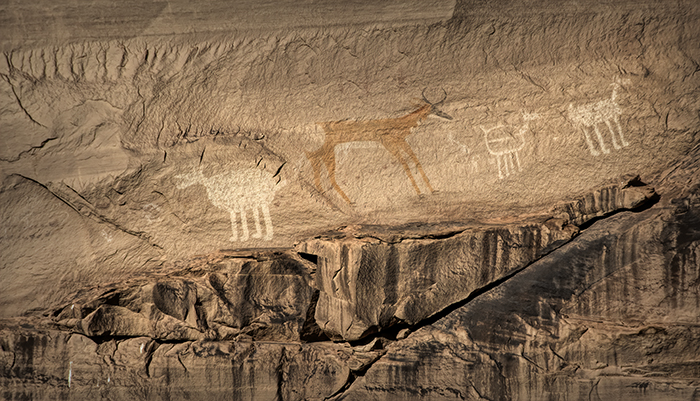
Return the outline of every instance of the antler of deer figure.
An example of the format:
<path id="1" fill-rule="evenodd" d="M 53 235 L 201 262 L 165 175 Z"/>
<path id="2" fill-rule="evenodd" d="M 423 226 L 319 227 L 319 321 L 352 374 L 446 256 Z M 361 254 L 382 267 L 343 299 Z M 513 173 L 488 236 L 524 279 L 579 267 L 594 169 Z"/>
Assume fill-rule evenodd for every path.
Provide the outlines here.
<path id="1" fill-rule="evenodd" d="M 406 115 L 395 118 L 389 118 L 365 121 L 350 121 L 346 120 L 316 123 L 323 128 L 325 135 L 325 142 L 320 148 L 312 152 L 306 152 L 307 157 L 310 161 L 314 171 L 315 185 L 318 190 L 322 192 L 321 181 L 321 163 L 325 165 L 331 185 L 346 202 L 353 203 L 336 182 L 335 171 L 335 147 L 340 144 L 349 142 L 372 141 L 381 143 L 402 166 L 417 193 L 421 192 L 414 178 L 403 152 L 412 160 L 430 192 L 434 191 L 417 157 L 406 141 L 406 137 L 411 134 L 411 130 L 431 114 L 452 121 L 452 117 L 437 108 L 445 101 L 447 94 L 443 88 L 444 96 L 440 101 L 434 103 L 427 100 L 424 88 L 421 103 L 417 109 Z"/>

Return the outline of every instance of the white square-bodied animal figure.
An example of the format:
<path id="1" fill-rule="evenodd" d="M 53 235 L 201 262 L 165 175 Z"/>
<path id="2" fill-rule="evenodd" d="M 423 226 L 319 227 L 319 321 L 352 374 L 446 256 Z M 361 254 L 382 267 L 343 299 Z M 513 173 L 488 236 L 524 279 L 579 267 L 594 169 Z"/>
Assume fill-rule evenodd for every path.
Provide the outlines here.
<path id="1" fill-rule="evenodd" d="M 270 241 L 273 237 L 273 227 L 269 210 L 269 205 L 273 200 L 277 191 L 287 184 L 285 180 L 279 182 L 272 174 L 266 171 L 252 168 L 237 170 L 232 170 L 226 173 L 205 177 L 200 167 L 191 172 L 175 176 L 177 189 L 183 189 L 196 184 L 202 184 L 206 189 L 208 197 L 214 206 L 229 212 L 231 221 L 232 235 L 229 241 L 248 241 L 250 236 L 247 219 L 247 210 L 252 211 L 256 232 L 252 234 L 252 238 L 260 238 Z M 237 227 L 237 214 L 240 215 L 241 227 L 241 234 L 239 239 Z M 263 237 L 260 215 L 261 210 L 265 226 L 265 233 Z"/>
<path id="2" fill-rule="evenodd" d="M 592 128 L 596 135 L 600 149 L 605 154 L 610 153 L 609 149 L 606 145 L 602 134 L 599 128 L 601 124 L 605 124 L 610 132 L 613 148 L 620 149 L 629 145 L 624 136 L 620 122 L 620 118 L 622 111 L 617 101 L 617 91 L 622 87 L 618 81 L 610 85 L 613 87 L 611 97 L 597 102 L 577 106 L 569 105 L 568 112 L 568 117 L 573 124 L 579 126 L 584 133 L 585 139 L 590 152 L 593 156 L 597 156 L 601 154 L 596 148 L 588 130 Z M 617 135 L 620 140 L 619 144 L 616 137 Z"/>

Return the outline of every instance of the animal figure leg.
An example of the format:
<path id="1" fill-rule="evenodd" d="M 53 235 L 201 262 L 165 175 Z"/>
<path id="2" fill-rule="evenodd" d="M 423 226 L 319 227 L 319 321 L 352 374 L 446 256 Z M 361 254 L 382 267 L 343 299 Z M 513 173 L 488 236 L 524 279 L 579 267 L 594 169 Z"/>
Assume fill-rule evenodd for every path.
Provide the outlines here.
<path id="1" fill-rule="evenodd" d="M 395 143 L 391 142 L 382 142 L 387 150 L 400 162 L 411 182 L 417 194 L 421 194 L 420 190 L 414 178 L 406 161 L 401 154 L 399 148 Z"/>
<path id="2" fill-rule="evenodd" d="M 313 152 L 305 152 L 307 157 L 311 163 L 314 174 L 314 181 L 316 188 L 320 191 L 322 191 L 321 185 L 320 168 L 322 154 L 324 150 L 324 146 L 318 150 Z"/>
<path id="3" fill-rule="evenodd" d="M 629 143 L 625 140 L 619 119 L 619 116 L 615 115 L 614 120 L 618 129 L 618 132 L 623 146 L 629 146 Z"/>
<path id="4" fill-rule="evenodd" d="M 324 155 L 323 160 L 326 166 L 329 175 L 329 179 L 333 187 L 348 204 L 352 203 L 347 195 L 342 190 L 338 184 L 336 180 L 335 173 L 335 154 L 334 149 L 329 149 L 331 150 Z"/>
<path id="5" fill-rule="evenodd" d="M 620 145 L 618 144 L 616 139 L 616 135 L 615 131 L 614 131 L 611 123 L 610 120 L 605 120 L 605 123 L 609 130 L 612 138 L 613 147 L 616 149 L 621 149 Z"/>
<path id="6" fill-rule="evenodd" d="M 230 237 L 230 241 L 235 242 L 238 240 L 237 237 L 236 216 L 236 214 L 235 209 L 231 209 L 230 212 L 231 227 L 232 231 L 232 236 Z"/>
<path id="7" fill-rule="evenodd" d="M 260 221 L 259 216 L 259 208 L 260 207 L 257 206 L 253 207 L 253 212 L 254 222 L 256 230 L 256 233 L 250 235 L 254 238 L 262 238 L 262 233 Z"/>
<path id="8" fill-rule="evenodd" d="M 266 233 L 265 240 L 271 240 L 273 237 L 273 227 L 270 214 L 269 209 L 267 204 L 262 204 L 261 207 L 263 213 L 264 221 L 265 221 Z"/>
<path id="9" fill-rule="evenodd" d="M 425 183 L 429 189 L 431 193 L 434 191 L 417 157 L 408 144 L 405 140 L 399 143 L 403 149 L 409 156 L 415 164 Z"/>
<path id="10" fill-rule="evenodd" d="M 604 140 L 600 131 L 597 124 L 593 124 L 593 127 L 599 141 L 602 152 L 607 154 L 611 151 L 605 146 Z"/>
<path id="11" fill-rule="evenodd" d="M 242 205 L 239 209 L 241 217 L 241 228 L 242 232 L 241 241 L 247 241 L 249 238 L 249 233 L 248 229 L 246 213 L 244 208 Z"/>
<path id="12" fill-rule="evenodd" d="M 507 153 L 503 156 L 507 162 L 509 173 L 515 173 L 516 171 L 516 165 L 514 159 L 513 153 L 511 152 L 512 153 Z"/>
<path id="13" fill-rule="evenodd" d="M 519 156 L 517 151 L 515 151 L 514 153 L 513 151 L 514 157 L 517 163 L 518 171 L 522 171 L 521 165 L 520 163 Z"/>
<path id="14" fill-rule="evenodd" d="M 507 154 L 504 155 L 500 155 L 499 158 L 501 158 L 503 162 L 504 167 L 505 177 L 506 177 L 510 176 L 511 172 L 510 164 L 512 163 L 512 162 Z"/>
<path id="15" fill-rule="evenodd" d="M 500 156 L 496 156 L 496 157 L 498 168 L 499 179 L 503 179 L 504 177 L 503 172 L 502 174 L 501 158 Z"/>
<path id="16" fill-rule="evenodd" d="M 595 148 L 588 131 L 585 126 L 581 126 L 582 129 L 585 135 L 585 138 L 588 145 L 590 151 L 593 156 L 597 156 L 600 154 Z"/>

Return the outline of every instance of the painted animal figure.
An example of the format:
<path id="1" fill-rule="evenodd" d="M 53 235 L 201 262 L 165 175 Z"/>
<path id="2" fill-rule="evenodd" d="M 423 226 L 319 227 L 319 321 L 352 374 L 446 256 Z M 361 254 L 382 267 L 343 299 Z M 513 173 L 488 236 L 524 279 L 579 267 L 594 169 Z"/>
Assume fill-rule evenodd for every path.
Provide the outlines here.
<path id="1" fill-rule="evenodd" d="M 286 180 L 278 183 L 270 173 L 259 169 L 250 169 L 236 170 L 206 178 L 200 169 L 196 169 L 192 172 L 176 176 L 178 190 L 197 184 L 202 184 L 206 188 L 208 196 L 213 205 L 230 213 L 232 233 L 231 241 L 239 241 L 236 214 L 240 214 L 241 226 L 241 232 L 240 241 L 248 241 L 249 235 L 246 210 L 252 210 L 256 232 L 252 234 L 252 238 L 262 238 L 266 240 L 271 240 L 273 236 L 273 228 L 268 205 L 273 201 L 276 191 L 286 185 Z M 260 211 L 262 212 L 265 225 L 265 234 L 263 238 L 260 220 Z"/>
<path id="2" fill-rule="evenodd" d="M 454 138 L 453 132 L 449 132 L 448 139 L 456 145 L 464 153 L 465 157 L 471 158 L 471 172 L 474 173 L 478 172 L 478 168 L 479 162 L 477 161 L 481 158 L 477 155 L 469 157 L 471 152 L 467 146 Z"/>
<path id="3" fill-rule="evenodd" d="M 523 114 L 523 119 L 526 123 L 516 131 L 516 127 L 501 125 L 488 129 L 480 126 L 483 132 L 487 148 L 490 154 L 496 156 L 499 172 L 499 179 L 502 179 L 514 172 L 517 164 L 518 171 L 522 171 L 520 160 L 518 153 L 525 145 L 525 141 L 524 134 L 529 130 L 529 121 L 539 118 L 537 114 Z"/>
<path id="4" fill-rule="evenodd" d="M 408 164 L 402 152 L 406 154 L 413 162 L 429 190 L 434 191 L 416 155 L 406 141 L 406 137 L 411 134 L 411 129 L 417 126 L 431 114 L 452 121 L 452 117 L 437 108 L 445 101 L 447 94 L 438 102 L 433 103 L 427 100 L 423 91 L 421 103 L 417 109 L 406 115 L 396 118 L 389 118 L 366 121 L 352 121 L 346 120 L 316 123 L 325 131 L 325 142 L 320 148 L 312 152 L 306 152 L 307 157 L 310 161 L 313 168 L 316 188 L 321 192 L 321 164 L 325 165 L 331 185 L 347 203 L 353 203 L 336 182 L 335 171 L 336 166 L 335 157 L 335 146 L 349 142 L 372 141 L 381 143 L 402 166 L 417 193 L 421 193 Z"/>
<path id="5" fill-rule="evenodd" d="M 616 82 L 612 84 L 613 88 L 611 98 L 597 102 L 575 107 L 571 104 L 569 105 L 568 114 L 569 119 L 575 124 L 580 126 L 584 133 L 587 144 L 592 155 L 597 157 L 600 153 L 595 148 L 593 141 L 591 140 L 588 128 L 593 128 L 599 143 L 601 151 L 606 154 L 611 151 L 606 147 L 602 134 L 599 129 L 599 124 L 605 124 L 611 134 L 613 147 L 616 149 L 622 149 L 615 136 L 619 136 L 622 146 L 629 146 L 629 143 L 624 138 L 619 118 L 622 113 L 617 101 L 617 91 L 621 86 Z M 616 132 L 614 128 L 618 128 Z"/>

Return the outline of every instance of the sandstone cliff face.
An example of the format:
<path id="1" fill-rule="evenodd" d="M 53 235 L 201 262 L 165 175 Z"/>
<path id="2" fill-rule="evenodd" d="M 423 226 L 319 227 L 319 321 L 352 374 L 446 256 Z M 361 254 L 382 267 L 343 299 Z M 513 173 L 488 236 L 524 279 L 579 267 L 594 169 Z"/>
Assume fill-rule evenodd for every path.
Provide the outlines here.
<path id="1" fill-rule="evenodd" d="M 565 2 L 391 1 L 378 4 L 288 3 L 101 5 L 3 5 L 0 74 L 0 391 L 4 399 L 194 399 L 279 400 L 366 399 L 613 400 L 640 397 L 651 400 L 692 399 L 698 397 L 700 282 L 700 7 L 694 2 Z"/>

